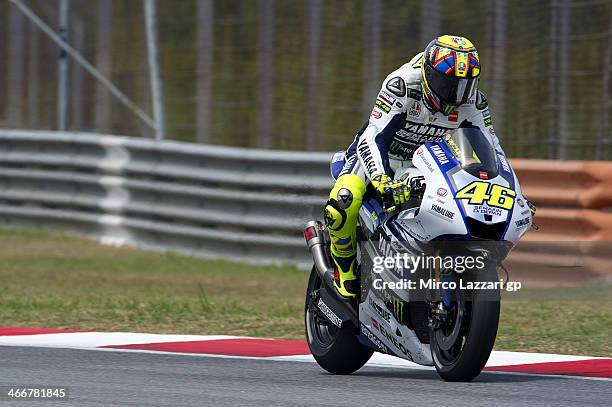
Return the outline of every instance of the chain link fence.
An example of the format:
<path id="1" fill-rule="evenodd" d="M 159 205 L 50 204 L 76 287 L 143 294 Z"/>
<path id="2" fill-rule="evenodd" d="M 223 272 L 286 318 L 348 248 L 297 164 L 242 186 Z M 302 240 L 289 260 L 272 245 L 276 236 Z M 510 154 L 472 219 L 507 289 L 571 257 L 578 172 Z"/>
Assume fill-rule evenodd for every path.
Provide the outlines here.
<path id="1" fill-rule="evenodd" d="M 347 146 L 371 109 L 376 92 L 385 76 L 415 55 L 437 34 L 448 33 L 467 36 L 478 46 L 484 68 L 480 87 L 489 97 L 497 132 L 510 157 L 586 159 L 611 159 L 612 39 L 612 0 L 312 0 L 294 1 L 282 0 L 157 0 L 157 31 L 167 138 L 223 145 L 300 150 L 334 150 Z M 0 2 L 0 127 L 58 129 L 58 58 L 61 50 L 9 1 Z M 71 0 L 67 41 L 145 112 L 153 112 L 142 0 Z M 68 129 L 152 137 L 155 133 L 79 65 L 70 62 L 68 79 Z M 26 0 L 22 1 L 52 28 L 59 28 L 59 0 Z"/>

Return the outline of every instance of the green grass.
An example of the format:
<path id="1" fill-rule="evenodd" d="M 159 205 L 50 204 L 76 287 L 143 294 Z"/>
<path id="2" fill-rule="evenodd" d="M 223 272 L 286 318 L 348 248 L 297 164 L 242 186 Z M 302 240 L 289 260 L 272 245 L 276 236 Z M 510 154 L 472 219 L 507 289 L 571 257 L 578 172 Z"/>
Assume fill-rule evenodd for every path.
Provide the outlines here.
<path id="1" fill-rule="evenodd" d="M 575 354 L 585 354 L 599 356 L 612 356 L 612 286 L 608 283 L 593 284 L 544 289 L 523 289 L 516 293 L 505 293 L 502 310 L 498 339 L 496 345 L 497 349 L 530 351 L 548 353 Z"/>
<path id="2" fill-rule="evenodd" d="M 103 330 L 126 330 L 148 332 L 252 335 L 285 338 L 296 338 L 300 336 L 302 297 L 304 293 L 306 274 L 291 267 L 261 267 L 217 261 L 209 261 L 171 254 L 148 252 L 130 248 L 116 248 L 101 245 L 86 239 L 47 232 L 17 231 L 0 231 L 0 324 Z"/>
<path id="3" fill-rule="evenodd" d="M 101 245 L 84 238 L 43 231 L 0 230 L 0 325 L 55 327 L 76 329 L 174 333 L 247 335 L 291 339 L 303 339 L 303 297 L 308 275 L 291 267 L 267 267 L 198 259 L 173 254 L 148 252 L 131 248 L 118 248 Z M 610 356 L 612 352 L 612 298 L 609 284 L 576 288 L 524 290 L 505 296 L 496 348 L 500 350 L 513 350 Z"/>

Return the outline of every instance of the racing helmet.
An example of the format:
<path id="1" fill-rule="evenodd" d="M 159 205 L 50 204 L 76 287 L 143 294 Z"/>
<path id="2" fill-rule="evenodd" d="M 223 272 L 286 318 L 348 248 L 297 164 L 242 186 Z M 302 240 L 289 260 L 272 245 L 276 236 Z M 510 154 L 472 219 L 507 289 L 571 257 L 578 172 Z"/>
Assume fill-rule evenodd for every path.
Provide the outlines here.
<path id="1" fill-rule="evenodd" d="M 422 72 L 422 87 L 425 103 L 430 110 L 448 115 L 458 106 L 466 102 L 474 94 L 480 73 L 480 63 L 478 53 L 473 43 L 464 37 L 449 35 L 443 35 L 431 41 L 425 49 L 421 66 Z"/>

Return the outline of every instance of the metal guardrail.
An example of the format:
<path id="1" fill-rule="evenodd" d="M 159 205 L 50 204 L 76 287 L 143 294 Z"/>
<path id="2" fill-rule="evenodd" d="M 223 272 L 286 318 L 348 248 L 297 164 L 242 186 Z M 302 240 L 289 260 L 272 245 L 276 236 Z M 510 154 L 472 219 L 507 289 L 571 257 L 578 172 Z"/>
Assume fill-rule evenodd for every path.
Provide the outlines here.
<path id="1" fill-rule="evenodd" d="M 123 137 L 77 133 L 12 130 L 0 130 L 0 220 L 6 224 L 52 227 L 94 235 L 105 242 L 124 243 L 200 255 L 252 261 L 305 263 L 309 258 L 300 232 L 303 225 L 312 216 L 320 217 L 323 204 L 332 182 L 327 168 L 332 154 L 257 150 L 154 141 Z"/>
<path id="2" fill-rule="evenodd" d="M 96 236 L 104 242 L 135 245 L 202 256 L 261 262 L 288 262 L 306 266 L 310 261 L 301 233 L 304 223 L 314 217 L 319 218 L 332 182 L 329 172 L 330 153 L 310 153 L 233 148 L 90 134 L 15 130 L 0 130 L 0 222 L 11 225 L 58 228 Z M 541 274 L 542 281 L 565 271 L 565 280 L 593 278 L 611 275 L 612 222 L 607 207 L 610 201 L 609 183 L 612 163 L 568 162 L 563 163 L 532 160 L 511 160 L 528 196 L 539 207 L 536 221 L 542 225 L 542 231 L 529 233 L 509 258 L 510 269 L 517 269 L 517 276 Z"/>

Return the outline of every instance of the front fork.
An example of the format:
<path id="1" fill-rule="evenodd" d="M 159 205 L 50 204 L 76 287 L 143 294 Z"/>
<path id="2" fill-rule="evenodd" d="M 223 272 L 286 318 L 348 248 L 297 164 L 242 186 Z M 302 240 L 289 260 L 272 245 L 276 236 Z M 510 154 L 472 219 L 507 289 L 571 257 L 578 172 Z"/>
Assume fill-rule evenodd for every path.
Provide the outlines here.
<path id="1" fill-rule="evenodd" d="M 431 308 L 430 320 L 429 322 L 434 328 L 438 328 L 448 322 L 449 316 L 454 305 L 453 302 L 452 290 L 448 288 L 448 283 L 456 282 L 455 273 L 451 270 L 442 270 L 441 267 L 435 267 L 430 274 L 429 278 L 442 283 L 442 289 L 434 289 L 430 292 L 429 301 Z M 440 257 L 440 253 L 436 250 L 435 255 Z"/>
<path id="2" fill-rule="evenodd" d="M 431 309 L 429 324 L 436 329 L 447 323 L 453 306 L 452 290 L 444 286 L 439 290 L 435 290 L 431 293 L 429 302 Z M 444 283 L 449 283 L 455 281 L 454 273 L 441 273 L 437 269 L 434 277 L 430 277 Z"/>

